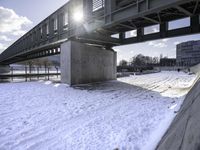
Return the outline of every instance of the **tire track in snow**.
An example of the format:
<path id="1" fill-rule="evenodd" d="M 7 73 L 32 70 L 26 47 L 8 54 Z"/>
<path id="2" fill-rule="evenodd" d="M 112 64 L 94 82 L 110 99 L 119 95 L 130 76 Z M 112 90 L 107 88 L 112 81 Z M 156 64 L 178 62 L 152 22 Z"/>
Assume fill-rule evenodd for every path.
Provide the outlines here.
<path id="1" fill-rule="evenodd" d="M 142 90 L 141 89 L 137 91 L 136 92 L 134 98 L 137 98 L 148 91 L 152 91 L 154 89 L 158 88 L 162 85 L 169 81 L 170 81 L 171 77 L 167 77 L 167 78 L 163 80 L 164 79 L 159 80 L 155 82 L 149 86 L 148 85 L 148 89 Z M 113 105 L 114 104 L 111 104 L 103 108 L 104 110 L 104 111 L 113 107 L 119 106 L 120 105 L 126 101 L 118 101 L 117 103 Z M 41 141 L 47 141 L 45 142 L 49 141 L 47 140 L 48 139 L 44 140 L 44 137 L 49 137 L 49 135 L 40 135 L 43 137 L 38 139 L 40 139 L 42 140 L 38 142 L 38 143 L 42 143 Z M 70 133 L 71 134 L 72 134 L 81 128 L 82 128 L 82 126 L 77 128 L 76 126 L 75 130 Z M 89 121 L 84 125 L 90 124 L 88 123 L 94 122 L 92 121 L 97 119 L 98 118 L 93 118 L 94 119 Z M 56 134 L 55 135 L 59 134 L 60 133 L 61 133 L 66 130 L 65 127 L 63 131 L 62 129 L 58 134 L 56 130 Z M 102 110 L 103 109 L 99 109 L 94 111 L 99 112 L 100 112 L 101 114 Z M 80 116 L 77 117 L 80 118 L 84 116 L 80 115 Z M 95 112 L 91 112 L 92 115 Z M 77 124 L 82 124 L 82 122 L 81 122 Z M 22 143 L 18 145 L 23 145 L 23 143 Z M 50 128 L 46 126 L 45 128 Z M 88 112 L 87 115 L 90 115 Z M 98 116 L 96 113 L 95 116 Z M 75 120 L 78 118 L 74 118 Z M 39 138 L 37 136 L 35 137 Z M 69 120 L 72 121 L 74 120 Z M 38 145 L 37 143 L 35 144 Z M 51 124 L 50 126 L 52 126 Z M 44 130 L 43 128 L 42 130 Z M 33 146 L 34 148 L 34 145 Z"/>
<path id="2" fill-rule="evenodd" d="M 154 90 L 160 90 L 161 86 L 167 83 L 173 83 L 175 79 L 173 75 L 168 76 L 164 75 L 162 77 L 157 79 L 155 78 L 150 78 L 151 76 L 144 81 L 140 84 L 132 84 L 135 86 L 141 86 L 141 88 L 134 87 L 130 88 L 132 86 L 122 86 L 118 83 L 109 83 L 111 85 L 105 93 L 101 90 L 97 92 L 93 91 L 86 94 L 92 94 L 99 93 L 99 96 L 93 98 L 98 102 L 98 106 L 93 104 L 95 106 L 91 109 L 85 108 L 84 112 L 80 112 L 76 113 L 70 118 L 66 118 L 62 116 L 59 118 L 54 117 L 46 122 L 41 122 L 40 127 L 33 126 L 29 126 L 29 128 L 24 128 L 20 129 L 14 134 L 11 133 L 9 136 L 0 139 L 1 146 L 7 146 L 9 149 L 9 143 L 13 150 L 14 149 L 28 149 L 26 148 L 35 149 L 44 149 L 58 146 L 60 141 L 76 133 L 85 127 L 95 123 L 95 121 L 99 119 L 99 116 L 105 116 L 109 115 L 112 110 L 118 108 L 124 104 L 128 104 L 134 100 L 138 99 L 142 96 L 151 92 Z M 111 98 L 116 96 L 117 92 L 121 92 L 117 100 L 112 100 Z M 109 103 L 103 103 L 101 99 L 109 99 Z M 167 90 L 168 86 L 164 86 L 160 91 Z M 36 112 L 30 111 L 31 115 L 35 115 L 37 116 Z M 14 115 L 14 113 L 10 113 L 7 117 Z M 62 137 L 61 135 L 66 132 L 66 136 Z M 13 124 L 19 120 L 13 120 Z M 0 119 L 5 117 L 0 115 Z M 113 88 L 116 90 L 108 90 Z M 103 97 L 100 97 L 102 93 Z M 52 109 L 50 107 L 46 109 Z M 22 133 L 25 136 L 21 136 Z M 88 97 L 85 98 L 91 98 L 90 96 Z M 122 87 L 122 90 L 119 88 Z M 13 141 L 14 143 L 9 142 Z M 48 112 L 46 115 L 48 116 Z"/>

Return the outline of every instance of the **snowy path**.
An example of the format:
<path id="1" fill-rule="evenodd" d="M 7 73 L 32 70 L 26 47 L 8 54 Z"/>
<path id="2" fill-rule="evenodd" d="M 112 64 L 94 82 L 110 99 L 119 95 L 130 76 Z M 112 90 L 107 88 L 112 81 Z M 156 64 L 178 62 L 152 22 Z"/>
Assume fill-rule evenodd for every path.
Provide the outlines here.
<path id="1" fill-rule="evenodd" d="M 117 148 L 121 150 L 141 150 L 139 149 L 149 150 L 154 149 L 157 143 L 164 133 L 175 115 L 195 78 L 195 76 L 182 73 L 172 72 L 164 72 L 160 73 L 122 78 L 115 81 L 73 88 L 68 87 L 64 85 L 54 84 L 47 82 L 14 83 L 0 84 L 0 150 L 23 150 L 27 149 L 32 150 L 43 150 L 47 149 L 52 150 L 103 150 L 113 150 Z"/>

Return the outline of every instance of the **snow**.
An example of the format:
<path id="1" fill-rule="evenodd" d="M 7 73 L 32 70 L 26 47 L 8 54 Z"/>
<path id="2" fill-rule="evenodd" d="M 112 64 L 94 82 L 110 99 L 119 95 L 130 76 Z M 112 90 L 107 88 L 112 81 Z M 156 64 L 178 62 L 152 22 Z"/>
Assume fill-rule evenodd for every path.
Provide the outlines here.
<path id="1" fill-rule="evenodd" d="M 172 109 L 176 108 L 177 104 L 173 105 L 169 108 Z"/>
<path id="2" fill-rule="evenodd" d="M 44 81 L 21 83 L 8 83 L 0 84 L 0 149 L 3 150 L 56 150 L 112 150 L 116 149 L 123 150 L 153 150 L 169 126 L 175 116 L 181 105 L 185 96 L 189 90 L 195 79 L 196 75 L 188 75 L 184 73 L 172 72 L 163 72 L 159 73 L 121 78 L 115 81 L 85 85 L 73 88 L 66 85 L 49 81 Z"/>
<path id="3" fill-rule="evenodd" d="M 53 83 L 51 81 L 47 81 L 43 84 L 49 85 Z"/>

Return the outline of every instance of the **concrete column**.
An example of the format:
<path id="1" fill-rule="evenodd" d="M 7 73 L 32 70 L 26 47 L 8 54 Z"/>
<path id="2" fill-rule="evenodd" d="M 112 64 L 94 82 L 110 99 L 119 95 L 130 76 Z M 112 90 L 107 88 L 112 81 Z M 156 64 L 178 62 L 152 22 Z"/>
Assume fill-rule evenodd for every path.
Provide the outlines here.
<path id="1" fill-rule="evenodd" d="M 8 65 L 0 65 L 0 74 L 3 74 L 11 72 L 10 71 L 10 66 Z"/>
<path id="2" fill-rule="evenodd" d="M 107 50 L 97 47 L 92 46 L 77 42 L 73 41 L 69 41 L 67 42 L 62 44 L 61 47 L 61 82 L 64 83 L 71 85 L 90 83 L 116 79 L 116 54 L 117 53 L 112 50 Z"/>
<path id="3" fill-rule="evenodd" d="M 6 74 L 10 73 L 10 69 L 11 70 L 9 65 L 0 65 L 0 75 Z M 7 78 L 3 77 L 5 78 L 0 78 L 0 82 L 7 82 L 11 79 Z"/>

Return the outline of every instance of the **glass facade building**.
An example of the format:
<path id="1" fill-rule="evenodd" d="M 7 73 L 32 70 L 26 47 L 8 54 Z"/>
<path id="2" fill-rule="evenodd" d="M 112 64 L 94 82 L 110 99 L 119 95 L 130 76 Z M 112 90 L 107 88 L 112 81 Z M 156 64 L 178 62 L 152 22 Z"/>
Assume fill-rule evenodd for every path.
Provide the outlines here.
<path id="1" fill-rule="evenodd" d="M 177 57 L 176 62 L 178 66 L 190 66 L 195 65 L 199 63 L 200 63 L 200 40 L 196 41 L 190 41 L 178 44 L 176 47 L 176 52 L 177 54 L 176 59 Z"/>

